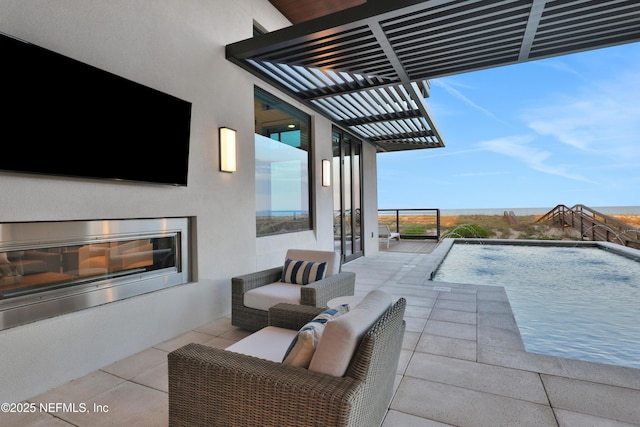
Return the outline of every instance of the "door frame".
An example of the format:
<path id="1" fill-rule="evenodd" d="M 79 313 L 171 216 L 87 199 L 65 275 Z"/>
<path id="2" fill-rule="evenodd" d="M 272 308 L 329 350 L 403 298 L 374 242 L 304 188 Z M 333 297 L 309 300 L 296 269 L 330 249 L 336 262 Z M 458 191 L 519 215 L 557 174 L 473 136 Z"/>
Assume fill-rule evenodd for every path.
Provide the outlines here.
<path id="1" fill-rule="evenodd" d="M 335 235 L 336 242 L 334 246 L 345 262 L 364 256 L 364 243 L 363 236 L 365 235 L 362 206 L 363 194 L 363 166 L 362 153 L 363 141 L 352 134 L 344 131 L 334 126 L 332 130 L 332 143 L 335 167 L 337 158 L 338 171 L 334 170 L 334 203 L 338 205 L 334 207 L 334 221 L 337 221 L 339 234 Z M 348 157 L 346 152 L 347 138 L 350 142 L 350 151 Z M 345 163 L 346 159 L 350 162 L 347 169 Z M 347 192 L 346 184 L 350 187 Z M 352 208 L 347 210 L 346 206 Z"/>

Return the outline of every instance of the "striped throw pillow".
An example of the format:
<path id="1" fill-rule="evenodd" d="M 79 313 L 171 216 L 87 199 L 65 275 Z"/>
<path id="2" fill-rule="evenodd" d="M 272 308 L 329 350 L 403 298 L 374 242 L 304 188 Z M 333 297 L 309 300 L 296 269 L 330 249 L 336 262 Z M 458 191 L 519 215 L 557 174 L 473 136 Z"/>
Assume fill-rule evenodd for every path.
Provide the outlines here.
<path id="1" fill-rule="evenodd" d="M 285 364 L 299 367 L 308 368 L 316 348 L 324 330 L 326 324 L 331 320 L 349 311 L 349 304 L 343 304 L 343 305 L 323 311 L 302 327 L 295 336 L 285 354 L 282 363 Z"/>
<path id="2" fill-rule="evenodd" d="M 284 266 L 281 281 L 283 282 L 301 285 L 306 285 L 322 279 L 325 277 L 326 269 L 326 262 L 297 261 L 290 259 L 286 259 Z"/>

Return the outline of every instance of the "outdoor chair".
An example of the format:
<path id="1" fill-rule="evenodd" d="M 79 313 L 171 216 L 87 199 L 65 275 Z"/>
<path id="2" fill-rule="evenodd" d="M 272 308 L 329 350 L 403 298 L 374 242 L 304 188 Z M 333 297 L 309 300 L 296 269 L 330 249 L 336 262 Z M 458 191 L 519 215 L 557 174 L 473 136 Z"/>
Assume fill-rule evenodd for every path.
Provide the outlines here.
<path id="1" fill-rule="evenodd" d="M 406 301 L 402 297 L 392 305 L 390 295 L 384 296 L 378 291 L 372 291 L 371 299 L 334 319 L 327 321 L 308 368 L 285 363 L 281 357 L 293 336 L 298 337 L 314 317 L 322 316 L 322 309 L 288 304 L 278 304 L 270 309 L 269 326 L 245 338 L 227 349 L 222 349 L 191 343 L 168 354 L 169 427 L 200 426 L 304 426 L 361 427 L 380 426 L 392 400 L 405 327 L 404 316 Z M 277 336 L 288 333 L 288 339 L 278 343 Z M 271 347 L 282 347 L 278 355 L 274 355 Z M 337 364 L 345 367 L 338 372 L 331 372 Z M 386 297 L 386 305 L 381 304 Z"/>
<path id="2" fill-rule="evenodd" d="M 232 308 L 231 315 L 232 325 L 251 331 L 255 331 L 268 325 L 268 311 L 271 306 L 280 303 L 298 304 L 325 308 L 329 300 L 337 297 L 355 295 L 355 272 L 341 272 L 342 263 L 340 255 L 333 251 L 291 249 L 287 252 L 283 265 L 269 269 L 232 278 Z M 305 269 L 314 273 L 314 278 L 304 273 Z"/>
<path id="3" fill-rule="evenodd" d="M 379 225 L 379 239 L 381 240 L 385 240 L 387 249 L 389 248 L 391 238 L 392 239 L 396 239 L 400 242 L 400 233 L 396 232 L 391 232 L 388 226 L 386 225 Z"/>

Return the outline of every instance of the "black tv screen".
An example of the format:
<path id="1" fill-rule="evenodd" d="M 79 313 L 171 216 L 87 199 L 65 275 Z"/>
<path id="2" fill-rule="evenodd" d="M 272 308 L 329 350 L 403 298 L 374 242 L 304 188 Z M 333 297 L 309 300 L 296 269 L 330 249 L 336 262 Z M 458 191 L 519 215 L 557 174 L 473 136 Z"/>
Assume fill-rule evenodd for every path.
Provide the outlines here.
<path id="1" fill-rule="evenodd" d="M 0 80 L 2 87 L 0 124 L 1 128 L 0 169 L 6 171 L 144 182 L 182 186 L 187 185 L 191 103 L 100 69 L 26 42 L 0 34 Z"/>

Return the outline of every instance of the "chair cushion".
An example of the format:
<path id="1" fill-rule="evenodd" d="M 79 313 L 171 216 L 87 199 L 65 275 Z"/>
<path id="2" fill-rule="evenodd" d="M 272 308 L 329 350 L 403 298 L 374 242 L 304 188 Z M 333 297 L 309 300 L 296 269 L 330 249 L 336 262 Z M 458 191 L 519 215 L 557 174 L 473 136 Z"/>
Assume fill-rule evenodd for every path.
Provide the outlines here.
<path id="1" fill-rule="evenodd" d="M 301 300 L 301 293 L 300 289 L 302 285 L 280 282 L 277 282 L 258 287 L 250 290 L 245 293 L 243 298 L 243 302 L 246 307 L 267 311 L 272 306 L 281 302 L 299 305 Z"/>
<path id="2" fill-rule="evenodd" d="M 392 296 L 385 291 L 375 290 L 367 294 L 364 299 L 347 313 L 335 319 L 327 324 L 309 365 L 308 370 L 340 377 L 344 375 L 359 344 L 361 339 L 386 310 L 392 306 Z"/>
<path id="3" fill-rule="evenodd" d="M 286 254 L 285 259 L 319 262 L 327 262 L 327 267 L 325 276 L 327 277 L 339 273 L 341 270 L 341 260 L 340 256 L 337 252 L 333 251 L 305 250 L 307 249 L 289 249 Z"/>
<path id="4" fill-rule="evenodd" d="M 282 282 L 304 285 L 323 279 L 326 271 L 326 262 L 318 262 L 297 260 L 287 259 L 285 262 L 281 279 Z"/>
<path id="5" fill-rule="evenodd" d="M 285 353 L 282 363 L 289 365 L 307 368 L 309 365 L 318 343 L 321 337 L 326 324 L 333 319 L 349 311 L 349 306 L 346 304 L 328 309 L 319 314 L 301 328 L 291 342 Z"/>
<path id="6" fill-rule="evenodd" d="M 280 363 L 283 359 L 286 350 L 291 342 L 297 331 L 278 327 L 268 326 L 248 336 L 226 348 L 226 350 L 256 357 Z"/>

